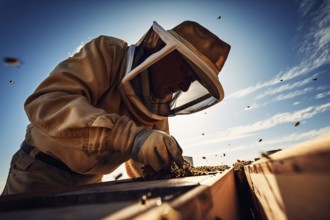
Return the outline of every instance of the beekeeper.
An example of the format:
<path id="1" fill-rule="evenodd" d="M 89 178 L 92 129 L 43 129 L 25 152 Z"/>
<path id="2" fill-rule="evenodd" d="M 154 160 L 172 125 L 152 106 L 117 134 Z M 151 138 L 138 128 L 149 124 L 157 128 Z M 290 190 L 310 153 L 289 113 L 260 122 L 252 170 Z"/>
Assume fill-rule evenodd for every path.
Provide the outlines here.
<path id="1" fill-rule="evenodd" d="M 20 148 L 13 156 L 7 182 L 2 195 L 53 189 L 70 186 L 101 182 L 103 175 L 111 173 L 124 162 L 129 177 L 137 177 L 142 175 L 141 165 L 149 165 L 157 172 L 174 162 L 179 166 L 183 164 L 182 150 L 176 140 L 169 133 L 168 116 L 194 113 L 207 108 L 221 101 L 224 97 L 223 89 L 217 77 L 228 56 L 230 46 L 197 22 L 186 21 L 167 31 L 155 22 L 150 29 L 137 44 L 129 46 L 125 41 L 110 36 L 100 36 L 86 44 L 80 51 L 57 65 L 51 73 L 25 102 L 25 110 L 31 123 L 27 126 L 26 137 Z"/>

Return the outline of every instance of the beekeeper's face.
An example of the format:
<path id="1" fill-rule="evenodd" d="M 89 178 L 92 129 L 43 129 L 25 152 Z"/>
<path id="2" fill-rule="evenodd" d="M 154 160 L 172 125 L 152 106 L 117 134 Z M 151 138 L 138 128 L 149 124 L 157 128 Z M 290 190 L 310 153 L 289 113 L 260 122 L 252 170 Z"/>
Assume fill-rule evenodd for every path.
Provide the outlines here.
<path id="1" fill-rule="evenodd" d="M 175 49 L 174 51 L 169 54 L 165 57 L 149 67 L 149 71 L 150 85 L 151 91 L 154 98 L 165 98 L 166 96 L 176 92 L 180 90 L 184 92 L 188 90 L 190 86 L 191 82 L 195 81 L 196 79 L 194 72 L 189 65 Z"/>

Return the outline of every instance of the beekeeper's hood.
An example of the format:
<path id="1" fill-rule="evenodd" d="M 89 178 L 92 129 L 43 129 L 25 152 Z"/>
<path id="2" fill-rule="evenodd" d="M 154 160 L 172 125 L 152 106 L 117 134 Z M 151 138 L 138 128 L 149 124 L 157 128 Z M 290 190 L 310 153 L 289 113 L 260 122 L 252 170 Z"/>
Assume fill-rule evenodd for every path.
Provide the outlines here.
<path id="1" fill-rule="evenodd" d="M 205 109 L 221 101 L 224 97 L 224 92 L 218 78 L 218 75 L 226 60 L 231 47 L 208 30 L 195 22 L 189 21 L 185 21 L 172 29 L 167 31 L 155 22 L 150 29 L 141 39 L 138 43 L 129 47 L 128 54 L 128 60 L 126 70 L 126 74 L 123 79 L 121 85 L 121 91 L 125 103 L 129 108 L 135 117 L 153 121 L 162 120 L 166 117 L 182 114 L 188 114 Z M 149 82 L 148 68 L 160 60 L 164 58 L 173 51 L 178 51 L 190 66 L 196 76 L 197 80 L 192 83 L 187 91 L 178 91 L 163 99 L 154 98 L 150 89 L 151 79 Z M 176 65 L 175 63 L 170 65 Z"/>

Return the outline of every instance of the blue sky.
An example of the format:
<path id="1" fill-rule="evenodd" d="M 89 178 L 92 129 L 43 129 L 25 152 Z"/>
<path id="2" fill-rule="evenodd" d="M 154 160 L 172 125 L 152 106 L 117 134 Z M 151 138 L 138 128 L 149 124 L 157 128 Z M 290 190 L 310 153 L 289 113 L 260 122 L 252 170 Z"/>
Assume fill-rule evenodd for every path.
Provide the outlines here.
<path id="1" fill-rule="evenodd" d="M 231 164 L 238 159 L 253 159 L 265 151 L 279 148 L 283 149 L 299 142 L 330 132 L 330 77 L 329 72 L 330 50 L 330 5 L 329 1 L 288 0 L 268 1 L 260 0 L 243 1 L 234 0 L 212 1 L 208 0 L 194 1 L 106 1 L 94 0 L 71 1 L 1 0 L 0 5 L 0 48 L 1 58 L 8 56 L 18 57 L 23 63 L 19 66 L 0 65 L 0 114 L 2 128 L 0 134 L 0 189 L 4 185 L 7 175 L 12 154 L 16 152 L 24 138 L 25 128 L 28 123 L 23 107 L 24 101 L 59 62 L 71 55 L 84 44 L 99 35 L 111 35 L 125 40 L 130 44 L 137 42 L 155 20 L 166 29 L 170 29 L 184 20 L 193 20 L 203 25 L 232 46 L 230 55 L 219 77 L 225 91 L 225 99 L 219 104 L 205 111 L 188 116 L 178 116 L 170 119 L 170 130 L 182 146 L 185 155 L 193 156 L 195 165 L 204 165 Z M 293 126 L 293 121 L 300 121 L 300 126 Z"/>

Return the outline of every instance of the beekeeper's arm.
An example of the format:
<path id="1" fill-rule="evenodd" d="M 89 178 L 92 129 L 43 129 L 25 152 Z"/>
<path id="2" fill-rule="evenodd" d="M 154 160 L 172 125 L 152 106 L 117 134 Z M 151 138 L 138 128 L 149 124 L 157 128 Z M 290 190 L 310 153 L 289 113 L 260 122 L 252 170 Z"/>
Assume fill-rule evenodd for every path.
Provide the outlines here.
<path id="1" fill-rule="evenodd" d="M 132 157 L 133 142 L 138 142 L 143 144 L 139 148 L 135 147 L 134 154 L 134 158 L 142 163 L 149 164 L 156 169 L 166 166 L 169 158 L 180 154 L 175 149 L 173 155 L 164 148 L 168 147 L 173 150 L 175 146 L 172 142 L 168 140 L 168 136 L 155 131 L 145 130 L 145 128 L 137 126 L 132 120 L 125 116 L 121 116 L 115 113 L 109 113 L 101 108 L 97 107 L 98 101 L 109 89 L 117 89 L 119 78 L 118 80 L 120 70 L 127 46 L 125 42 L 114 39 L 101 36 L 86 44 L 79 53 L 59 64 L 28 99 L 25 103 L 25 109 L 31 123 L 51 139 L 61 145 L 69 148 L 73 148 L 78 151 L 82 151 L 87 155 L 101 161 L 108 157 L 115 152 L 120 152 L 127 160 Z M 80 173 L 88 173 L 92 167 L 80 167 L 78 162 L 76 167 L 69 167 L 76 171 Z M 149 150 L 156 148 L 159 153 L 163 154 L 160 161 L 155 150 Z M 137 135 L 147 131 L 151 134 L 147 136 Z M 149 140 L 154 139 L 165 140 L 158 143 Z M 108 102 L 118 102 L 121 98 L 115 99 L 110 101 Z M 94 167 L 93 172 L 97 173 L 98 169 Z"/>

